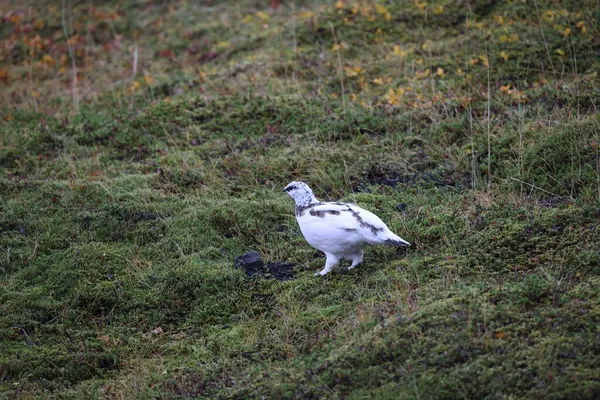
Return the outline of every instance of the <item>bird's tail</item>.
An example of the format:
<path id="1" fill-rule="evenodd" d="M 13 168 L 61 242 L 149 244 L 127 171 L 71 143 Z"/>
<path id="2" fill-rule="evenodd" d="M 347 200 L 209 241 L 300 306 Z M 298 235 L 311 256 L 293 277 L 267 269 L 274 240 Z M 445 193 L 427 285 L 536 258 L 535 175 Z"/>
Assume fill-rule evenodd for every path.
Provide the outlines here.
<path id="1" fill-rule="evenodd" d="M 410 246 L 411 244 L 400 237 L 391 232 L 389 232 L 388 237 L 385 241 L 386 246 L 387 245 L 396 246 Z"/>

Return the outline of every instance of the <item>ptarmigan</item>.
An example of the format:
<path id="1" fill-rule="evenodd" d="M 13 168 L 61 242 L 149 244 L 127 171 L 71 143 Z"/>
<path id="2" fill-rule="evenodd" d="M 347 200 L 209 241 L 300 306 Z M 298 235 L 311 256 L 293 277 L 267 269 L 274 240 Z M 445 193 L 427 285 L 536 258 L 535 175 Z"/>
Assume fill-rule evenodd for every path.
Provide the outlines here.
<path id="1" fill-rule="evenodd" d="M 372 213 L 353 204 L 338 202 L 322 202 L 317 200 L 309 186 L 305 182 L 295 181 L 288 184 L 284 189 L 295 201 L 295 214 L 304 237 L 311 246 L 326 254 L 325 268 L 315 275 L 327 275 L 342 258 L 352 260 L 351 269 L 363 261 L 364 245 L 380 245 L 409 246 L 409 243 L 393 233 L 380 218 Z"/>

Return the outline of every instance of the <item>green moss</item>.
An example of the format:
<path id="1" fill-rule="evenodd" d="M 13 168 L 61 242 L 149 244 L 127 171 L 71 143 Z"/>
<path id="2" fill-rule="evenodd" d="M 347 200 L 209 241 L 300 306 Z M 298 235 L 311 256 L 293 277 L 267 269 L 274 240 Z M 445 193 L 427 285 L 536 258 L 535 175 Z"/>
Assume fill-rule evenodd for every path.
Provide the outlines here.
<path id="1" fill-rule="evenodd" d="M 325 4 L 304 1 L 270 10 L 262 3 L 247 0 L 236 5 L 152 4 L 142 13 L 131 3 L 74 7 L 75 28 L 90 26 L 86 48 L 95 61 L 82 71 L 79 113 L 70 113 L 72 92 L 45 94 L 66 76 L 49 69 L 36 51 L 23 71 L 24 39 L 0 65 L 10 76 L 0 81 L 11 102 L 0 114 L 0 350 L 0 397 L 89 398 L 181 398 L 201 396 L 215 398 L 598 398 L 600 250 L 598 188 L 598 119 L 594 101 L 598 96 L 594 3 L 587 2 L 538 2 L 541 23 L 533 2 L 500 3 L 483 0 L 429 3 L 426 9 L 412 1 Z M 280 189 L 295 178 L 307 181 L 320 199 L 351 201 L 374 212 L 413 246 L 406 249 L 368 247 L 363 265 L 348 273 L 342 265 L 322 280 L 313 276 L 325 259 L 305 242 L 294 218 L 293 202 Z M 250 278 L 234 266 L 235 257 L 256 250 L 266 262 L 294 262 L 295 280 Z M 49 11 L 36 34 L 57 44 L 48 50 L 59 64 L 63 27 L 59 13 Z M 137 44 L 139 53 L 138 89 L 122 69 Z M 33 84 L 42 93 L 35 101 L 25 96 Z M 32 76 L 25 87 L 18 76 Z"/>

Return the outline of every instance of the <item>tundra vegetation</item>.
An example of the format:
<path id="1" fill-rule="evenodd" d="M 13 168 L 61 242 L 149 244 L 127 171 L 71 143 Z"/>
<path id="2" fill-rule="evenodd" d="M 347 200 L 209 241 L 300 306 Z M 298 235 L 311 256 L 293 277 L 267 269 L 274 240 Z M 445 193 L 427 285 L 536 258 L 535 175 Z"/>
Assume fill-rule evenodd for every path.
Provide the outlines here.
<path id="1" fill-rule="evenodd" d="M 0 397 L 45 398 L 258 398 L 547 398 L 598 398 L 600 394 L 600 121 L 597 109 L 600 96 L 600 9 L 597 0 L 423 0 L 257 1 L 2 1 L 0 6 Z M 414 245 L 404 251 L 383 247 L 368 248 L 363 265 L 349 273 L 340 268 L 322 280 L 313 276 L 325 260 L 303 240 L 294 218 L 293 202 L 281 190 L 291 179 L 308 181 L 319 199 L 352 201 L 378 214 L 390 228 Z M 268 263 L 295 263 L 293 279 L 278 281 L 276 273 L 248 276 L 233 260 L 254 250 Z"/>

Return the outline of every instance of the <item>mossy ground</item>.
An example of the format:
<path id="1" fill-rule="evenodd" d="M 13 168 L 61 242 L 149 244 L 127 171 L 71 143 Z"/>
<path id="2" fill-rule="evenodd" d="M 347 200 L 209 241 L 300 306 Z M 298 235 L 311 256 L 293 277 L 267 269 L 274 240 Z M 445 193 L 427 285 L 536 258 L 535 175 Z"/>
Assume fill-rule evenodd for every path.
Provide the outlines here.
<path id="1" fill-rule="evenodd" d="M 595 2 L 414 1 L 325 3 L 233 2 L 108 2 L 101 5 L 3 4 L 1 65 L 0 186 L 0 397 L 68 398 L 298 397 L 305 398 L 597 398 L 600 394 L 600 188 L 598 51 L 600 10 Z M 414 244 L 405 251 L 382 247 L 368 249 L 364 265 L 350 272 L 338 269 L 322 280 L 313 276 L 325 260 L 303 240 L 294 218 L 292 202 L 280 189 L 293 178 L 308 181 L 320 198 L 352 201 L 377 213 L 393 230 Z M 234 258 L 254 249 L 268 262 L 295 262 L 295 280 L 251 279 L 234 267 Z M 73 53 L 77 75 L 77 96 L 73 95 Z"/>

